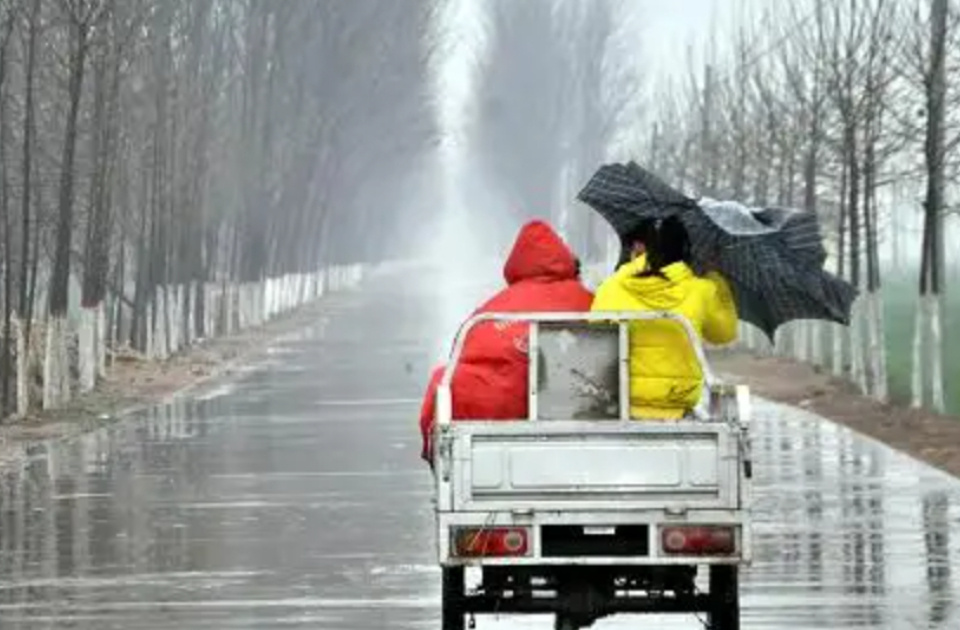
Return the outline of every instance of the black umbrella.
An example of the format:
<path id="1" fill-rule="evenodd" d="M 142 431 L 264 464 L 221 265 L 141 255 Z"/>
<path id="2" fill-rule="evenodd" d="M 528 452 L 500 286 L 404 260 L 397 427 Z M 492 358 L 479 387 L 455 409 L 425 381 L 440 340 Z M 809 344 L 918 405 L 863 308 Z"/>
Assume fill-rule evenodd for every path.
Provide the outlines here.
<path id="1" fill-rule="evenodd" d="M 601 167 L 577 197 L 602 214 L 622 238 L 646 221 L 676 216 L 681 219 L 690 237 L 692 265 L 699 274 L 715 267 L 730 281 L 736 298 L 740 318 L 757 326 L 772 339 L 777 328 L 787 322 L 799 319 L 818 319 L 849 324 L 851 306 L 858 292 L 849 284 L 822 269 L 826 256 L 816 215 L 804 211 L 778 208 L 751 209 L 735 202 L 696 201 L 671 188 L 654 175 L 632 162 L 625 165 L 612 164 Z"/>

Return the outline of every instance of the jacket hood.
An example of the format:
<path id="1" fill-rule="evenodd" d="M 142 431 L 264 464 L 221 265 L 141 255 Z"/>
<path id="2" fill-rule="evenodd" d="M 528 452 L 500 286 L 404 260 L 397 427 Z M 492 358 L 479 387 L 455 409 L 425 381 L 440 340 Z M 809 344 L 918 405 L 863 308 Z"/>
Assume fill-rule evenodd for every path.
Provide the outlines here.
<path id="1" fill-rule="evenodd" d="M 546 222 L 535 220 L 524 225 L 521 229 L 503 269 L 504 279 L 511 285 L 524 280 L 539 279 L 551 281 L 569 280 L 577 278 L 577 272 L 575 258 L 571 251 L 556 232 Z"/>
<path id="2" fill-rule="evenodd" d="M 691 268 L 683 262 L 674 263 L 661 268 L 663 277 L 657 275 L 638 277 L 636 276 L 646 268 L 646 257 L 642 255 L 622 266 L 616 273 L 616 279 L 627 292 L 635 299 L 651 310 L 668 310 L 676 307 L 686 299 L 694 284 L 688 281 L 696 277 Z"/>

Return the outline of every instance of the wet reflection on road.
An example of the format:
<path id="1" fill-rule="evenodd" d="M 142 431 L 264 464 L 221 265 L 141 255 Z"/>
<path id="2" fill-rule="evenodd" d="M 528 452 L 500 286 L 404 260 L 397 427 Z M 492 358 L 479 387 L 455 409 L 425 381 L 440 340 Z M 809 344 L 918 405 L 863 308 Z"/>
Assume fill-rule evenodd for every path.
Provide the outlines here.
<path id="1" fill-rule="evenodd" d="M 322 628 L 326 629 L 439 628 L 429 477 L 417 459 L 419 440 L 415 426 L 421 388 L 429 366 L 421 348 L 432 332 L 423 324 L 431 305 L 421 297 L 384 292 L 375 297 L 361 293 L 332 300 L 330 318 L 305 334 L 286 339 L 233 386 L 209 389 L 72 442 L 31 444 L 19 462 L 0 472 L 0 628 Z M 744 628 L 960 628 L 960 583 L 953 568 L 960 560 L 960 483 L 874 443 L 799 411 L 759 404 L 755 432 L 755 562 L 743 580 Z M 693 617 L 603 620 L 595 628 L 699 628 Z M 479 619 L 478 628 L 550 628 L 547 619 Z"/>

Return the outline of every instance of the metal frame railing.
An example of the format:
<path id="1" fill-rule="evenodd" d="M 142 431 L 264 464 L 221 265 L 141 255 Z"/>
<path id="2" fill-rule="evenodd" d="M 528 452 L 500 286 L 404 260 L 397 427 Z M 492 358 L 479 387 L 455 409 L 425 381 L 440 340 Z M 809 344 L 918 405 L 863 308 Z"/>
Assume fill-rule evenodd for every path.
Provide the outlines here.
<path id="1" fill-rule="evenodd" d="M 629 370 L 630 324 L 647 321 L 672 321 L 680 324 L 685 333 L 698 362 L 705 381 L 708 386 L 716 380 L 707 362 L 705 352 L 699 336 L 688 319 L 681 315 L 665 311 L 611 311 L 607 312 L 596 311 L 588 313 L 578 312 L 519 312 L 507 313 L 493 312 L 474 315 L 462 324 L 457 333 L 448 363 L 437 389 L 436 410 L 437 425 L 443 426 L 451 423 L 453 406 L 451 384 L 454 371 L 459 362 L 469 332 L 479 324 L 489 322 L 526 323 L 530 326 L 528 334 L 528 355 L 533 358 L 537 357 L 539 329 L 541 323 L 615 323 L 618 327 L 618 337 L 619 415 L 622 420 L 630 420 L 630 374 Z M 529 360 L 530 388 L 528 419 L 537 420 L 537 394 L 538 360 Z"/>

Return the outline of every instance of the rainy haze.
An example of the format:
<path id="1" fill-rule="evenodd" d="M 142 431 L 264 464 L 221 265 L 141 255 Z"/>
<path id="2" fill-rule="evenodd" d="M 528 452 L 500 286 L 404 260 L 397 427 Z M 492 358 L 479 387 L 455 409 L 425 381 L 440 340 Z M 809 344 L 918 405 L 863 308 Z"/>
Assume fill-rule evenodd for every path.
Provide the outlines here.
<path id="1" fill-rule="evenodd" d="M 825 269 L 858 289 L 849 327 L 823 321 L 794 321 L 780 327 L 773 339 L 747 324 L 740 325 L 737 353 L 798 363 L 841 384 L 863 405 L 889 405 L 920 418 L 960 415 L 960 2 L 958 0 L 0 0 L 0 628 L 439 628 L 440 568 L 437 565 L 431 470 L 420 460 L 417 419 L 431 370 L 446 359 L 459 325 L 504 283 L 504 263 L 521 226 L 536 218 L 552 225 L 581 262 L 582 281 L 593 290 L 613 272 L 621 242 L 604 218 L 576 198 L 602 164 L 634 161 L 693 199 L 735 200 L 756 208 L 792 208 L 815 214 L 826 253 Z M 954 477 L 809 411 L 758 399 L 754 421 L 754 561 L 740 578 L 744 628 L 960 628 L 960 487 Z M 596 627 L 703 628 L 696 615 L 598 620 Z M 478 616 L 478 628 L 552 627 L 545 617 Z M 930 437 L 912 451 L 937 451 L 960 466 L 960 446 Z M 179 383 L 173 396 L 143 393 Z"/>

